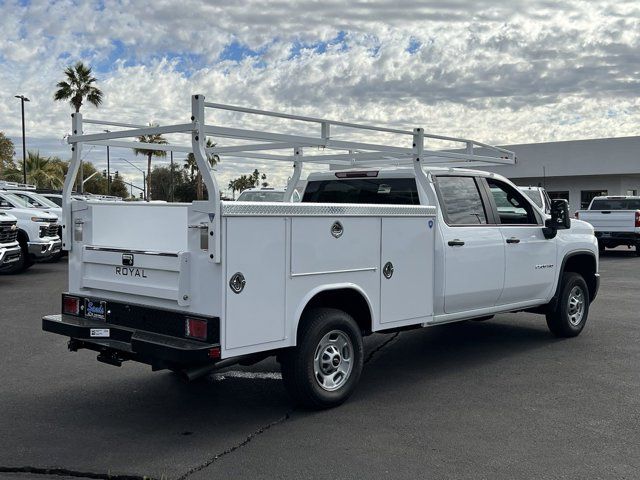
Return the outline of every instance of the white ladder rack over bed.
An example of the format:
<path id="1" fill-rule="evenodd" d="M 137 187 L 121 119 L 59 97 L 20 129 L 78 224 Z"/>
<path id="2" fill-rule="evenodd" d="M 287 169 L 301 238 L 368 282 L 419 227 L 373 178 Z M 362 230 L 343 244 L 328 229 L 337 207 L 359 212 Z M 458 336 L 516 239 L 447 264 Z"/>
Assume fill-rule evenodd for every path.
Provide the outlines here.
<path id="1" fill-rule="evenodd" d="M 404 130 L 267 111 L 208 102 L 202 94 L 192 95 L 192 114 L 189 122 L 175 125 L 147 126 L 110 121 L 83 119 L 81 112 L 72 114 L 72 134 L 67 138 L 72 147 L 72 157 L 63 191 L 63 248 L 70 249 L 72 228 L 71 191 L 79 169 L 82 148 L 83 144 L 193 153 L 209 194 L 207 209 L 210 220 L 209 230 L 216 232 L 209 248 L 211 261 L 220 263 L 220 223 L 221 203 L 218 183 L 207 159 L 207 154 L 288 162 L 293 162 L 294 173 L 289 183 L 285 199 L 290 197 L 301 174 L 303 163 L 356 167 L 413 165 L 419 182 L 428 182 L 423 166 L 474 167 L 479 165 L 516 164 L 515 154 L 508 150 L 473 140 L 425 133 L 422 128 Z M 234 128 L 206 124 L 205 108 L 310 123 L 319 129 L 319 135 L 306 136 L 252 129 Z M 123 140 L 145 135 L 187 133 L 191 136 L 191 145 L 154 144 Z M 345 127 L 353 130 L 360 137 L 371 137 L 373 141 L 354 141 L 331 139 L 331 127 Z M 444 141 L 460 144 L 460 151 L 424 149 L 425 139 Z M 375 142 L 375 134 L 394 135 L 406 139 L 407 147 Z M 84 134 L 84 124 L 118 127 L 122 130 L 91 134 Z M 216 139 L 215 148 L 205 148 L 207 135 Z M 239 140 L 249 143 L 224 145 L 221 139 Z M 314 154 L 303 154 L 309 147 L 322 150 Z M 269 153 L 274 151 L 289 151 L 289 153 Z M 482 149 L 482 154 L 476 153 L 476 149 Z"/>

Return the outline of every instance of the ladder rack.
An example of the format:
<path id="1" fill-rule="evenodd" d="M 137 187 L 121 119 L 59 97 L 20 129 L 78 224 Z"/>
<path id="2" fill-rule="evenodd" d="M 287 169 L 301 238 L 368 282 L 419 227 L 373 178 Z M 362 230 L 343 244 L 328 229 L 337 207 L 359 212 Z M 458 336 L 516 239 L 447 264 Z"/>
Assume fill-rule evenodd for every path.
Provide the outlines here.
<path id="1" fill-rule="evenodd" d="M 64 224 L 63 233 L 63 248 L 70 249 L 71 203 L 71 189 L 80 165 L 80 155 L 83 144 L 139 149 L 193 153 L 209 194 L 207 210 L 210 214 L 212 231 L 216 232 L 214 248 L 210 248 L 212 261 L 220 262 L 220 237 L 219 233 L 220 211 L 220 191 L 213 171 L 207 159 L 207 154 L 293 163 L 294 170 L 284 198 L 290 198 L 301 174 L 303 164 L 322 164 L 334 166 L 359 168 L 407 165 L 415 168 L 417 181 L 428 182 L 423 166 L 466 167 L 516 163 L 515 154 L 508 150 L 473 140 L 425 133 L 421 127 L 406 130 L 338 121 L 207 102 L 202 94 L 192 95 L 192 111 L 189 123 L 163 126 L 151 126 L 83 118 L 81 113 L 72 113 L 72 134 L 67 138 L 72 147 L 72 156 L 63 191 Z M 235 128 L 205 123 L 205 109 L 221 112 L 234 112 L 251 116 L 255 125 L 255 116 L 303 122 L 319 130 L 315 134 L 303 135 L 261 130 L 257 128 Z M 191 136 L 191 145 L 155 144 L 138 142 L 137 137 L 154 134 L 187 134 Z M 425 149 L 425 140 L 447 141 L 459 145 L 459 149 L 445 150 Z M 354 140 L 341 140 L 331 137 L 332 127 L 343 127 L 355 131 Z M 120 130 L 84 134 L 83 128 L 85 124 L 116 127 Z M 376 134 L 391 135 L 406 146 L 391 145 L 376 140 Z M 215 138 L 216 147 L 206 148 L 206 136 Z M 224 145 L 226 139 L 233 141 Z"/>

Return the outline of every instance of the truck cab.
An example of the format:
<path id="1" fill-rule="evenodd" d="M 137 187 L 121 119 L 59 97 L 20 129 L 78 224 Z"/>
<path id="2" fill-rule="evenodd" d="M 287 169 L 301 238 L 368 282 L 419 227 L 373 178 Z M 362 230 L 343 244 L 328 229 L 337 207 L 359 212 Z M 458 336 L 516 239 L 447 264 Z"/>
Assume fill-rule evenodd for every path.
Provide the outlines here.
<path id="1" fill-rule="evenodd" d="M 598 243 L 600 253 L 604 253 L 607 248 L 615 248 L 619 246 L 635 247 L 635 255 L 640 257 L 640 196 L 600 196 L 593 198 L 587 210 L 581 210 L 576 213 L 577 217 L 587 222 L 593 226 Z"/>

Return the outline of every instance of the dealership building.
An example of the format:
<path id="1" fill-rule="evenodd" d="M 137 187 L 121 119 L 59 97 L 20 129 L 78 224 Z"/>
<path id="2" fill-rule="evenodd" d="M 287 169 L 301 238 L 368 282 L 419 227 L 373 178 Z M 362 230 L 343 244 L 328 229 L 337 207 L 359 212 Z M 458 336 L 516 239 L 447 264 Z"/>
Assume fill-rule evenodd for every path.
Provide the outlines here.
<path id="1" fill-rule="evenodd" d="M 519 186 L 544 186 L 551 197 L 567 199 L 573 211 L 587 207 L 593 197 L 601 195 L 637 195 L 640 190 L 640 136 L 633 137 L 609 138 L 529 144 L 505 145 L 504 148 L 515 152 L 518 162 L 514 165 L 505 165 L 479 168 L 496 172 L 509 178 Z"/>

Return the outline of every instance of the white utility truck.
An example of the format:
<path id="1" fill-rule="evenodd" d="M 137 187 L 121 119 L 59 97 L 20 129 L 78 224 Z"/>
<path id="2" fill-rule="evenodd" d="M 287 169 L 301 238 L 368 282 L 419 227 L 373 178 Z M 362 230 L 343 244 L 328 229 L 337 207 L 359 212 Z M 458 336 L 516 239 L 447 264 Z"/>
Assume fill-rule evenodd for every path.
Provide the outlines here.
<path id="1" fill-rule="evenodd" d="M 591 224 L 594 228 L 601 254 L 607 248 L 613 248 L 624 245 L 635 248 L 636 256 L 640 256 L 640 196 L 601 196 L 593 198 L 587 210 L 581 210 L 576 213 L 578 218 Z"/>
<path id="2" fill-rule="evenodd" d="M 52 213 L 32 207 L 28 201 L 15 195 L 9 190 L 0 189 L 0 210 L 9 213 L 17 218 L 18 233 L 17 238 L 22 251 L 20 259 L 12 264 L 9 269 L 11 273 L 27 269 L 36 261 L 44 261 L 49 260 L 61 251 L 61 240 L 58 234 L 58 217 Z M 0 184 L 0 188 L 13 188 L 14 185 Z M 27 188 L 23 184 L 22 188 Z"/>
<path id="3" fill-rule="evenodd" d="M 17 239 L 18 233 L 17 218 L 9 213 L 0 210 L 0 272 L 5 273 L 13 270 L 12 266 L 21 261 L 22 252 Z"/>
<path id="4" fill-rule="evenodd" d="M 363 367 L 363 337 L 374 332 L 389 332 L 485 317 L 504 312 L 527 311 L 544 314 L 551 332 L 559 337 L 574 337 L 582 331 L 599 284 L 597 244 L 590 224 L 570 219 L 566 201 L 556 201 L 549 217 L 500 175 L 450 167 L 515 163 L 514 153 L 470 140 L 425 134 L 422 129 L 400 130 L 277 113 L 205 102 L 203 95 L 192 96 L 192 119 L 184 124 L 152 127 L 85 119 L 78 112 L 72 115 L 72 158 L 64 189 L 63 247 L 69 251 L 69 289 L 62 297 L 62 313 L 43 317 L 43 330 L 70 337 L 69 348 L 96 350 L 100 361 L 119 366 L 126 360 L 144 362 L 156 369 L 171 369 L 190 379 L 235 363 L 250 364 L 274 354 L 281 364 L 285 386 L 298 402 L 314 409 L 339 405 L 354 391 Z M 84 144 L 193 152 L 210 196 L 208 201 L 178 204 L 71 201 L 70 195 Z M 304 164 L 329 164 L 343 169 L 311 175 L 301 203 L 221 202 L 218 185 L 206 156 L 210 154 L 294 164 L 286 196 L 290 199 Z M 205 108 L 255 118 L 266 117 L 272 130 L 288 119 L 319 127 L 317 133 L 295 134 L 206 124 Z M 155 134 L 185 133 L 192 139 L 189 146 L 141 144 L 123 139 Z M 464 153 L 424 148 L 424 141 L 462 142 Z M 332 138 L 333 129 L 350 130 L 353 140 Z M 217 146 L 205 149 L 206 136 L 214 137 Z M 90 125 L 97 125 L 98 133 L 84 132 Z M 104 134 L 104 125 L 120 129 Z"/>

